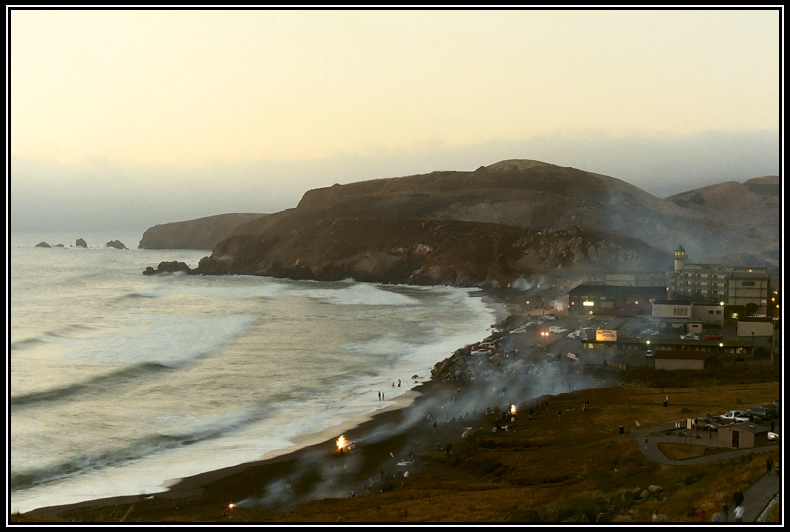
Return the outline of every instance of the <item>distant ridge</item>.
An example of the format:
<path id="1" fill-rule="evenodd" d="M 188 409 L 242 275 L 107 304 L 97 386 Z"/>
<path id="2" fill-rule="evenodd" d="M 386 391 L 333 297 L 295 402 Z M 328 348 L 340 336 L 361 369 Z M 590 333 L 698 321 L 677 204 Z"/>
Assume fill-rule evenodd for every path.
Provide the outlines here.
<path id="1" fill-rule="evenodd" d="M 367 281 L 474 285 L 511 282 L 518 277 L 572 267 L 663 271 L 671 267 L 664 260 L 682 243 L 691 261 L 779 267 L 779 178 L 769 176 L 699 188 L 667 198 L 658 198 L 620 179 L 534 160 L 506 160 L 469 172 L 449 171 L 365 181 L 308 190 L 296 207 L 276 213 L 228 219 L 222 230 L 230 237 L 214 245 L 212 255 L 201 261 L 200 273 L 246 273 L 310 279 L 333 279 L 342 274 Z M 180 226 L 178 234 L 185 236 L 185 231 L 206 231 L 220 221 L 211 217 Z"/>
<path id="2" fill-rule="evenodd" d="M 219 242 L 230 236 L 236 227 L 266 215 L 258 213 L 231 213 L 205 217 L 192 220 L 160 224 L 146 230 L 138 246 L 139 249 L 211 249 Z"/>

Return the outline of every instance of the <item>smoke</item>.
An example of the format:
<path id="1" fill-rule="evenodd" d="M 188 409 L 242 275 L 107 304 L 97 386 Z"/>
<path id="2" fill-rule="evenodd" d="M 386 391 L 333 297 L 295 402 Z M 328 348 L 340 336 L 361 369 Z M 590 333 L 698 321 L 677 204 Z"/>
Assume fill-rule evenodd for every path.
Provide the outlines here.
<path id="1" fill-rule="evenodd" d="M 341 454 L 334 448 L 325 448 L 307 453 L 295 463 L 287 477 L 270 479 L 262 488 L 260 496 L 239 501 L 238 506 L 262 506 L 287 510 L 310 500 L 326 498 L 344 498 L 368 490 L 376 492 L 383 488 L 385 480 L 412 471 L 418 472 L 425 452 L 433 451 L 435 443 L 430 431 L 435 422 L 440 430 L 445 427 L 478 430 L 482 416 L 489 412 L 508 410 L 514 404 L 522 416 L 540 398 L 612 384 L 592 378 L 584 373 L 582 364 L 564 359 L 566 353 L 547 352 L 537 349 L 507 363 L 513 371 L 503 373 L 501 368 L 481 357 L 482 364 L 478 367 L 475 380 L 465 382 L 457 390 L 451 385 L 437 388 L 401 411 L 397 421 L 384 424 L 371 424 L 367 432 L 354 434 L 355 451 L 348 450 Z M 406 442 L 391 450 L 393 455 L 372 456 L 361 451 L 367 446 L 386 441 L 396 435 L 405 436 Z M 371 478 L 361 478 L 360 471 L 373 471 Z"/>
<path id="2" fill-rule="evenodd" d="M 522 277 L 519 277 L 516 281 L 512 282 L 510 287 L 515 290 L 519 291 L 524 292 L 532 288 L 535 285 Z"/>

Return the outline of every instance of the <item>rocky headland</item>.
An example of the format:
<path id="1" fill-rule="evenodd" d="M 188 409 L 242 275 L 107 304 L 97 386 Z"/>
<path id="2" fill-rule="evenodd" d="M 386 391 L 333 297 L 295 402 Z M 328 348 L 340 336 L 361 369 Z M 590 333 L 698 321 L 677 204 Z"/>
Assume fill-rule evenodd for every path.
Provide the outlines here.
<path id="1" fill-rule="evenodd" d="M 232 235 L 234 230 L 239 226 L 266 215 L 258 213 L 231 213 L 205 217 L 197 219 L 156 225 L 145 231 L 138 245 L 138 249 L 211 249 L 220 241 Z"/>
<path id="2" fill-rule="evenodd" d="M 709 186 L 662 200 L 616 178 L 536 161 L 511 159 L 469 172 L 441 172 L 339 185 L 307 191 L 296 208 L 272 214 L 223 215 L 157 226 L 147 230 L 139 247 L 149 249 L 178 248 L 213 249 L 190 274 L 245 274 L 317 280 L 353 278 L 359 281 L 467 286 L 505 286 L 521 278 L 559 270 L 588 269 L 593 272 L 621 270 L 665 271 L 671 268 L 671 252 L 681 243 L 693 262 L 717 262 L 779 268 L 779 179 L 775 176 Z"/>

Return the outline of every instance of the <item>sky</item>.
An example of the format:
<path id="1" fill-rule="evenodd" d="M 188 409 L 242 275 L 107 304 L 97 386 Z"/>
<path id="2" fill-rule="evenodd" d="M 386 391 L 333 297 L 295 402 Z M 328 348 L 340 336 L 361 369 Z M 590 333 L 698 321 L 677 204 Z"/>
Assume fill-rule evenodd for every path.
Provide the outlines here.
<path id="1" fill-rule="evenodd" d="M 307 190 L 344 183 L 446 170 L 469 171 L 507 159 L 533 159 L 611 176 L 663 197 L 709 184 L 781 173 L 782 33 L 780 9 L 625 10 L 457 9 L 422 10 L 212 9 L 27 9 L 5 8 L 10 47 L 7 56 L 9 206 L 11 231 L 143 230 L 154 225 L 231 212 L 275 212 L 294 207 Z"/>

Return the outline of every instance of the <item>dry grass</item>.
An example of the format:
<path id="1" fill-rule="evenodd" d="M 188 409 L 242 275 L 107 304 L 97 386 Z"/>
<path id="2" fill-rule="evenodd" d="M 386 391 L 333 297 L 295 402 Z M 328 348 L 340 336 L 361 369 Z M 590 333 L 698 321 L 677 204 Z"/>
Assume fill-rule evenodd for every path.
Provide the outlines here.
<path id="1" fill-rule="evenodd" d="M 647 461 L 629 436 L 631 428 L 665 424 L 694 415 L 725 411 L 739 400 L 745 404 L 773 401 L 779 394 L 778 382 L 703 388 L 661 389 L 626 387 L 587 391 L 554 397 L 548 411 L 540 411 L 531 422 L 520 418 L 511 431 L 492 433 L 485 427 L 460 443 L 449 459 L 443 455 L 425 455 L 426 465 L 409 478 L 391 480 L 384 493 L 348 499 L 316 500 L 285 516 L 278 516 L 278 520 L 297 522 L 332 522 L 337 520 L 367 522 L 555 522 L 650 521 L 653 509 L 674 522 L 691 522 L 702 509 L 712 516 L 738 487 L 745 488 L 757 480 L 764 471 L 765 454 L 702 465 L 666 466 Z M 645 491 L 651 484 L 663 487 L 662 497 L 635 503 L 628 494 L 636 488 Z M 671 449 L 672 459 L 692 457 L 697 451 Z M 587 399 L 591 402 L 589 411 L 575 410 Z M 780 448 L 770 454 L 778 462 Z M 625 434 L 619 435 L 619 426 L 624 425 Z M 669 394 L 669 407 L 662 405 Z M 562 420 L 558 419 L 557 410 L 562 409 Z"/>
<path id="2" fill-rule="evenodd" d="M 521 413 L 509 432 L 491 432 L 491 427 L 500 416 L 493 414 L 482 421 L 482 428 L 453 444 L 452 454 L 434 451 L 431 441 L 418 456 L 422 464 L 407 478 L 388 478 L 379 493 L 361 493 L 356 497 L 331 498 L 309 501 L 284 514 L 264 507 L 238 507 L 222 522 L 303 523 L 363 522 L 372 523 L 519 523 L 650 522 L 654 510 L 671 522 L 692 522 L 701 510 L 712 516 L 737 488 L 745 489 L 762 476 L 767 455 L 780 467 L 780 446 L 775 451 L 701 465 L 663 465 L 647 460 L 631 437 L 631 429 L 663 425 L 689 417 L 722 412 L 735 406 L 771 402 L 780 395 L 780 383 L 774 382 L 686 388 L 658 388 L 627 386 L 583 391 L 549 398 L 550 409 L 538 411 L 531 421 L 523 413 L 530 405 L 520 405 Z M 161 509 L 152 509 L 145 513 L 147 522 L 220 522 L 217 507 L 207 507 L 204 499 L 180 500 L 178 514 L 163 500 Z M 73 513 L 77 521 L 117 521 L 128 509 L 128 505 Z M 678 445 L 663 448 L 674 459 L 685 459 L 693 451 Z M 636 495 L 653 486 L 660 486 L 659 496 L 638 500 Z M 25 522 L 25 516 L 12 516 L 13 522 Z M 589 400 L 589 411 L 578 408 Z M 772 522 L 778 522 L 780 513 L 776 510 Z M 349 493 L 342 484 L 337 491 Z M 670 404 L 662 406 L 667 394 Z M 63 514 L 67 522 L 73 514 Z"/>

